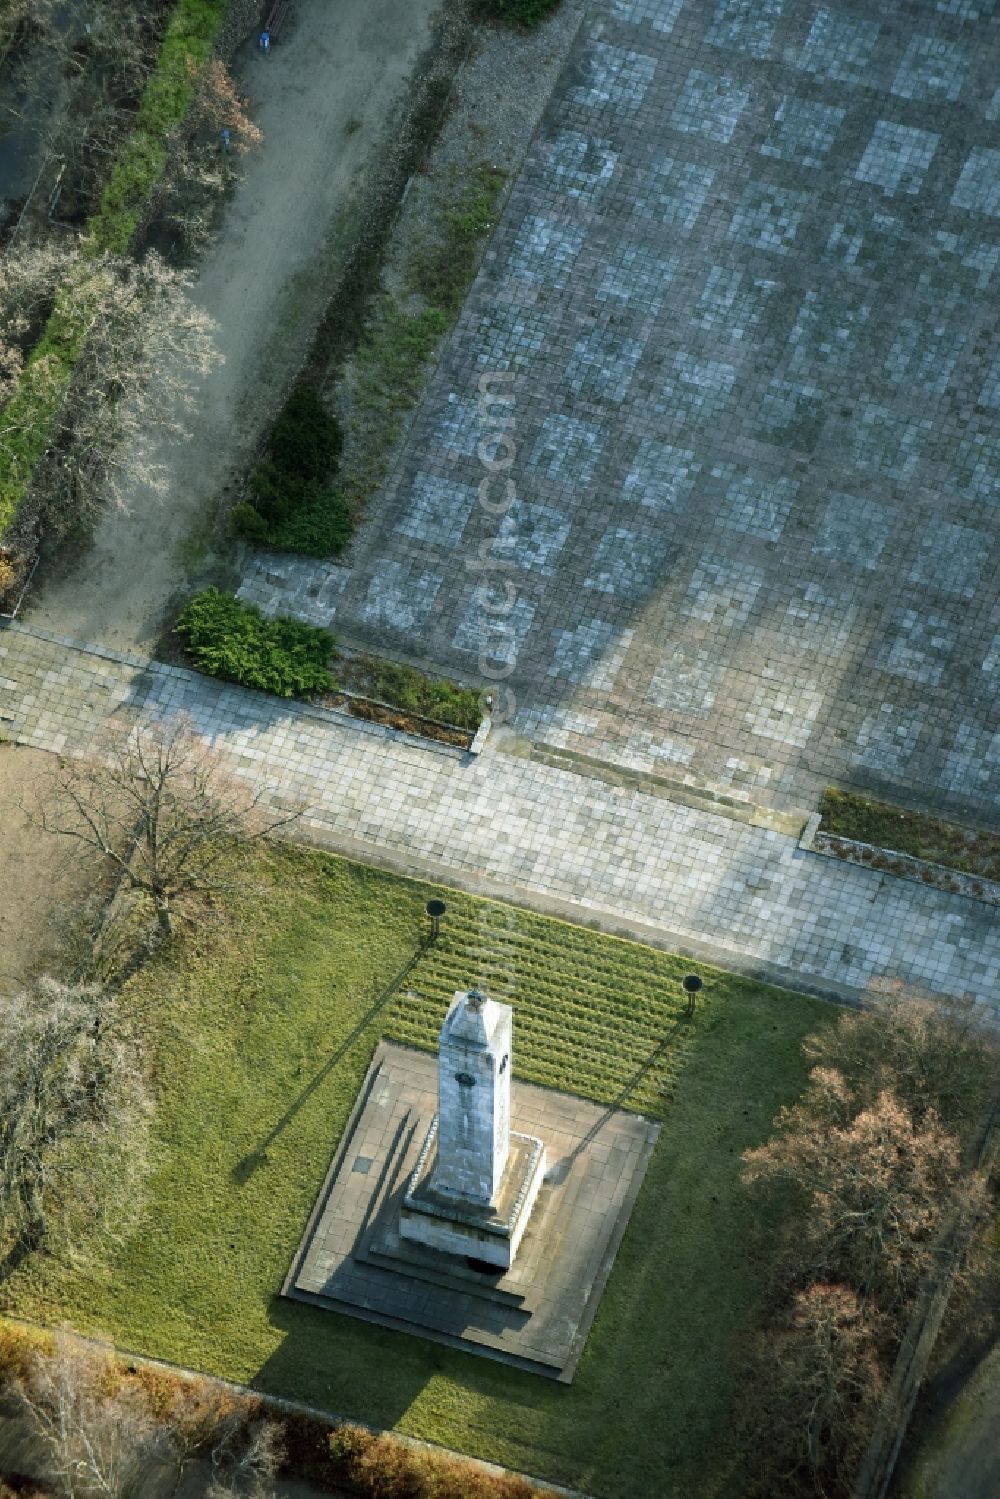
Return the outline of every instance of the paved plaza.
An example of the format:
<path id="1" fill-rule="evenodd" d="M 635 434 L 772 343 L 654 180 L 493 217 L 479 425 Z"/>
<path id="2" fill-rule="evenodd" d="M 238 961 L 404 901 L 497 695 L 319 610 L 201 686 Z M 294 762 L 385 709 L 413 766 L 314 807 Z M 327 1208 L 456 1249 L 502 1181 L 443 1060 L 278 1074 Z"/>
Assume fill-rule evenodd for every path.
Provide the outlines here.
<path id="1" fill-rule="evenodd" d="M 295 832 L 342 852 L 641 936 L 713 961 L 825 993 L 856 995 L 881 978 L 897 979 L 943 995 L 972 995 L 1000 1019 L 1000 926 L 990 905 L 800 850 L 796 836 L 734 820 L 636 788 L 506 754 L 490 745 L 479 759 L 387 729 L 222 684 L 183 669 L 127 658 L 14 625 L 0 632 L 0 732 L 24 744 L 70 754 L 90 747 L 110 716 L 125 707 L 149 716 L 186 712 L 239 776 L 266 787 L 275 804 L 307 809 Z"/>
<path id="2" fill-rule="evenodd" d="M 1000 276 L 1000 103 L 995 0 L 605 0 L 591 7 L 393 477 L 346 566 L 284 569 L 260 558 L 246 579 L 247 596 L 331 621 L 346 638 L 427 660 L 468 680 L 502 679 L 515 693 L 521 737 L 787 809 L 811 807 L 832 778 L 994 823 L 998 819 L 1000 643 L 996 521 L 1000 481 Z"/>

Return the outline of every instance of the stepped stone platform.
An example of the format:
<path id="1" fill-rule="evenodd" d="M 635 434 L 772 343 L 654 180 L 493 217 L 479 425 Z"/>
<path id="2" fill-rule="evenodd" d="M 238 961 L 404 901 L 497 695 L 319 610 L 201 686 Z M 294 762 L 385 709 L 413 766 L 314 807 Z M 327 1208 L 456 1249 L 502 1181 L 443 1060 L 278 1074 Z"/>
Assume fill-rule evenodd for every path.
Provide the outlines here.
<path id="1" fill-rule="evenodd" d="M 400 1236 L 400 1214 L 438 1105 L 436 1056 L 385 1042 L 378 1049 L 282 1291 L 288 1297 L 395 1328 L 567 1383 L 572 1379 L 660 1129 L 644 1118 L 515 1081 L 512 1092 L 512 1124 L 516 1132 L 544 1140 L 548 1166 L 513 1265 L 506 1272 L 475 1259 L 425 1248 Z"/>

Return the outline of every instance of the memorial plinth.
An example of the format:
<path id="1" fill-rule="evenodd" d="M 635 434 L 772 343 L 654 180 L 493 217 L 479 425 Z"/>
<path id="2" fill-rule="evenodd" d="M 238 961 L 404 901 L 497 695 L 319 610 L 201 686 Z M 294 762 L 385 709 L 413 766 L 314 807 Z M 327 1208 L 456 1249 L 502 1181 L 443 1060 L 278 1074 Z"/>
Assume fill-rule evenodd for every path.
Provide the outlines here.
<path id="1" fill-rule="evenodd" d="M 510 1131 L 512 1013 L 510 1008 L 474 991 L 456 993 L 439 1035 L 438 1107 L 400 1207 L 399 1238 L 443 1254 L 461 1255 L 502 1270 L 510 1270 L 544 1177 L 546 1164 L 544 1144 L 536 1137 Z"/>
<path id="2" fill-rule="evenodd" d="M 510 1088 L 510 1011 L 473 993 L 471 1011 L 460 994 L 449 1010 L 438 1057 L 386 1042 L 379 1046 L 320 1193 L 282 1291 L 290 1298 L 413 1333 L 565 1382 L 571 1380 L 657 1136 L 659 1127 L 635 1115 L 520 1082 Z"/>
<path id="3" fill-rule="evenodd" d="M 464 1256 L 503 1269 L 510 1269 L 546 1172 L 545 1148 L 538 1138 L 514 1133 L 510 1136 L 507 1167 L 501 1186 L 490 1203 L 479 1203 L 442 1192 L 436 1182 L 438 1118 L 434 1119 L 399 1211 L 400 1238 L 445 1253 Z"/>

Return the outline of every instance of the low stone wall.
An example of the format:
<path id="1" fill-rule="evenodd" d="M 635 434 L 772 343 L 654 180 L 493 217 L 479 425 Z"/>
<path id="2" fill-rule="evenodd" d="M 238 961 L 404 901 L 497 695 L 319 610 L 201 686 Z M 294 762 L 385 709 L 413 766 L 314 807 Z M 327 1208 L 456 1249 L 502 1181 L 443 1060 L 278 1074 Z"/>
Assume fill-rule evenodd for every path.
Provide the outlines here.
<path id="1" fill-rule="evenodd" d="M 818 831 L 813 840 L 813 850 L 849 862 L 982 901 L 993 906 L 1000 906 L 1000 883 L 910 855 L 876 847 L 864 842 Z"/>

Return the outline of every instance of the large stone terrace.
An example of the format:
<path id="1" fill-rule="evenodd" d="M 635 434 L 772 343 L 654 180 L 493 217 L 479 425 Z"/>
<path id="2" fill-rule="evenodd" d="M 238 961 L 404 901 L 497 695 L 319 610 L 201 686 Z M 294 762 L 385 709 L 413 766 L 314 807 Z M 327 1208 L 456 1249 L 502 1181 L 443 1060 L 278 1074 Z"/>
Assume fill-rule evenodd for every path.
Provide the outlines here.
<path id="1" fill-rule="evenodd" d="M 519 736 L 787 808 L 809 807 L 830 778 L 995 821 L 1000 754 L 996 710 L 1000 657 L 995 528 L 1000 476 L 997 267 L 1000 263 L 1000 100 L 993 0 L 821 4 L 803 0 L 616 0 L 592 5 L 391 482 L 344 567 L 326 573 L 327 612 L 342 635 L 430 661 L 465 678 L 502 678 L 515 693 Z M 513 451 L 510 471 L 495 469 L 488 494 L 502 500 L 508 472 L 516 498 L 502 517 L 478 503 L 478 485 Z M 481 410 L 481 375 L 513 400 Z"/>

